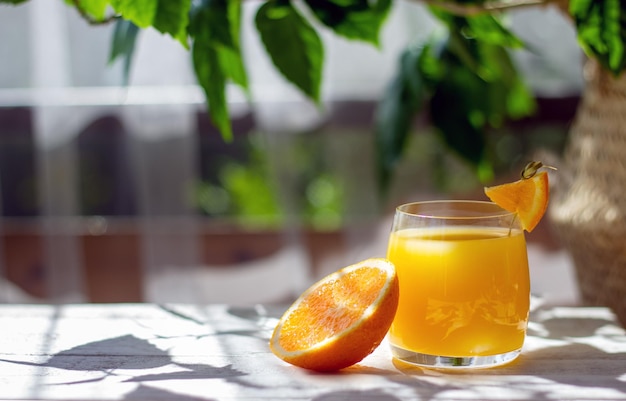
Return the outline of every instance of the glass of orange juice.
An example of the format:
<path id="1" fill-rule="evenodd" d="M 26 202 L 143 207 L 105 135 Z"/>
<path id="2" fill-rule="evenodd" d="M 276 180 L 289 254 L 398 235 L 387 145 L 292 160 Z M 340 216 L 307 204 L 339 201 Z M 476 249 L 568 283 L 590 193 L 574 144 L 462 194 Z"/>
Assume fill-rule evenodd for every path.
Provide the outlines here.
<path id="1" fill-rule="evenodd" d="M 507 363 L 519 356 L 524 340 L 528 321 L 530 298 L 530 283 L 525 237 L 515 215 L 490 202 L 470 201 L 431 201 L 405 204 L 396 209 L 388 246 L 388 258 L 395 264 L 400 286 L 399 305 L 389 333 L 389 340 L 394 358 L 416 365 L 444 368 L 449 367 L 488 367 Z"/>

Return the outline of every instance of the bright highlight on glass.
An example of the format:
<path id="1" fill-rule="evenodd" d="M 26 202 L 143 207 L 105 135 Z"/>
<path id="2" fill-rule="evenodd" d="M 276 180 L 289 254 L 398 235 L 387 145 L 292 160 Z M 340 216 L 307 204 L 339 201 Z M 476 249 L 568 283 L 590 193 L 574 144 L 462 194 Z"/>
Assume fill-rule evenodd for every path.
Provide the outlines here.
<path id="1" fill-rule="evenodd" d="M 524 341 L 528 319 L 530 298 L 530 283 L 525 238 L 516 216 L 489 202 L 461 201 L 434 201 L 405 204 L 397 208 L 389 241 L 387 257 L 395 264 L 400 285 L 399 305 L 389 333 L 393 356 L 401 361 L 422 366 L 441 367 L 489 367 L 509 362 L 519 355 Z"/>

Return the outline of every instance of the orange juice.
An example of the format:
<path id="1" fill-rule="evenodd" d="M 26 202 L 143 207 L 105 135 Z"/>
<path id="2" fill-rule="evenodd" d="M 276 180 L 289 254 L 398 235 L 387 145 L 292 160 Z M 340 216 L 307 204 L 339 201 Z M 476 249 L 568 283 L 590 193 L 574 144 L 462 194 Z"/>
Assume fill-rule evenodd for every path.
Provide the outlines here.
<path id="1" fill-rule="evenodd" d="M 530 292 L 528 264 L 524 235 L 520 230 L 497 227 L 444 226 L 400 229 L 391 234 L 387 256 L 396 266 L 400 287 L 399 307 L 389 333 L 392 347 L 422 354 L 455 357 L 467 357 L 503 354 L 520 349 L 523 343 L 528 319 Z"/>

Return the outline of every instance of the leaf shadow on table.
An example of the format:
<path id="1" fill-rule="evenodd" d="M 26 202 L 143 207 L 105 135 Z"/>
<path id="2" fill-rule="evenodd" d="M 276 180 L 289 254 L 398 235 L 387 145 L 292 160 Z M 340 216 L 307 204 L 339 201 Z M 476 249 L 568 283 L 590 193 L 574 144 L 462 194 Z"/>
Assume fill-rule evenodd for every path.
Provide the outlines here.
<path id="1" fill-rule="evenodd" d="M 213 398 L 203 398 L 183 395 L 165 390 L 143 385 L 140 385 L 131 392 L 125 395 L 124 399 L 132 401 L 135 400 L 149 400 L 154 401 L 163 400 L 172 401 L 170 400 L 183 401 L 217 401 Z"/>
<path id="2" fill-rule="evenodd" d="M 230 315 L 253 322 L 258 325 L 265 325 L 268 319 L 273 319 L 276 321 L 281 317 L 287 308 L 287 307 L 280 305 L 264 305 L 266 306 L 256 305 L 257 306 L 248 307 L 228 306 L 227 311 Z"/>
<path id="3" fill-rule="evenodd" d="M 439 399 L 445 391 L 452 395 L 456 391 L 473 392 L 475 399 L 491 399 L 489 394 L 496 394 L 500 391 L 516 391 L 528 399 L 540 401 L 558 399 L 563 390 L 570 395 L 574 393 L 587 394 L 593 399 L 593 395 L 619 399 L 626 399 L 626 382 L 622 381 L 626 374 L 626 336 L 618 331 L 602 331 L 608 327 L 615 327 L 615 322 L 607 319 L 581 318 L 564 318 L 560 317 L 542 320 L 535 330 L 529 330 L 529 335 L 545 340 L 546 345 L 535 350 L 523 352 L 518 359 L 506 365 L 491 369 L 449 371 L 419 368 L 394 360 L 394 365 L 404 376 L 390 376 L 389 380 L 413 390 L 420 400 Z M 612 348 L 612 352 L 604 351 L 601 346 Z"/>
<path id="4" fill-rule="evenodd" d="M 247 307 L 229 307 L 225 310 L 229 315 L 245 321 L 252 324 L 248 328 L 211 331 L 201 334 L 194 335 L 195 338 L 200 339 L 206 337 L 232 335 L 255 338 L 265 342 L 269 339 L 270 335 L 275 323 L 282 313 L 282 307 L 267 307 L 259 305 Z M 194 316 L 192 316 L 174 307 L 167 305 L 158 305 L 161 310 L 175 317 L 198 325 L 204 327 L 208 327 L 208 316 L 206 321 Z"/>
<path id="5" fill-rule="evenodd" d="M 622 398 L 626 398 L 626 382 L 622 381 L 626 374 L 626 336 L 613 320 L 598 318 L 567 318 L 559 317 L 540 320 L 540 325 L 542 329 L 538 334 L 529 329 L 529 334 L 549 340 L 563 341 L 564 345 L 549 347 L 522 354 L 518 362 L 520 371 L 535 371 L 538 376 L 561 384 L 573 386 L 581 390 L 602 388 L 613 391 Z M 581 366 L 585 367 L 583 375 Z M 574 372 L 581 372 L 575 376 Z"/>
<path id="6" fill-rule="evenodd" d="M 153 373 L 134 376 L 124 381 L 127 382 L 134 382 L 143 383 L 164 381 L 171 380 L 213 379 L 222 379 L 229 381 L 239 382 L 237 378 L 248 375 L 247 374 L 232 367 L 232 365 L 227 365 L 219 367 L 203 364 L 184 364 L 172 362 L 171 365 L 183 369 L 170 372 L 162 373 Z"/>
<path id="7" fill-rule="evenodd" d="M 219 379 L 245 386 L 259 387 L 241 379 L 248 374 L 235 368 L 231 365 L 219 366 L 204 364 L 185 364 L 174 361 L 171 356 L 148 341 L 131 335 L 126 335 L 82 344 L 52 355 L 45 362 L 39 363 L 2 359 L 0 361 L 14 364 L 46 368 L 54 368 L 68 371 L 89 372 L 88 378 L 59 382 L 49 385 L 62 386 L 86 384 L 101 382 L 111 377 L 127 378 L 122 382 L 131 383 L 139 383 L 138 389 L 143 387 L 143 392 L 147 392 L 150 387 L 143 384 L 175 380 Z M 150 372 L 150 370 L 160 368 L 159 372 Z M 171 368 L 166 372 L 162 372 L 165 367 Z M 137 374 L 128 373 L 136 370 Z M 134 396 L 139 395 L 134 391 Z"/>
<path id="8" fill-rule="evenodd" d="M 130 335 L 116 337 L 87 343 L 53 354 L 45 362 L 37 363 L 2 359 L 2 361 L 15 364 L 80 371 L 88 370 L 105 372 L 115 369 L 147 369 L 160 367 L 172 362 L 168 354 L 147 341 Z"/>
<path id="9" fill-rule="evenodd" d="M 365 401 L 369 400 L 376 401 L 399 401 L 402 399 L 378 389 L 373 389 L 371 390 L 342 390 L 329 392 L 315 397 L 310 401 L 334 401 L 361 400 Z"/>

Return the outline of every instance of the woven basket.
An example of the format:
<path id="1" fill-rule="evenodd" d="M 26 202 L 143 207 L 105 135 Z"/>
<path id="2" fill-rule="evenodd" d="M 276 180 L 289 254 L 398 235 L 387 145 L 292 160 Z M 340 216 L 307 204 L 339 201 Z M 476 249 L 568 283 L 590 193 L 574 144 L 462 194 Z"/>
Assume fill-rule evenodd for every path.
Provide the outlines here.
<path id="1" fill-rule="evenodd" d="M 626 73 L 616 78 L 593 61 L 588 61 L 585 67 L 586 88 L 575 120 L 570 133 L 569 143 L 558 175 L 561 180 L 554 190 L 550 210 L 550 217 L 565 247 L 569 249 L 573 258 L 583 303 L 611 307 L 622 323 L 626 325 Z"/>

